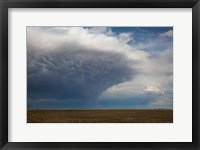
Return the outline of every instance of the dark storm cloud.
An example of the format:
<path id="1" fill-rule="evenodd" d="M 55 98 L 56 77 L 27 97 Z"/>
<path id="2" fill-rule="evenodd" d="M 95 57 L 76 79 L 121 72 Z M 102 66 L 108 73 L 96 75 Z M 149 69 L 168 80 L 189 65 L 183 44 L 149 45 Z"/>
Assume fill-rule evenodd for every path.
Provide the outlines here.
<path id="1" fill-rule="evenodd" d="M 132 79 L 134 72 L 131 66 L 132 61 L 128 60 L 122 55 L 118 53 L 108 52 L 104 52 L 92 50 L 74 50 L 76 49 L 71 50 L 67 48 L 57 49 L 51 52 L 45 51 L 39 51 L 29 48 L 27 57 L 28 63 L 28 98 L 32 100 L 41 99 L 73 100 L 93 100 L 97 98 L 103 91 L 112 86 Z"/>

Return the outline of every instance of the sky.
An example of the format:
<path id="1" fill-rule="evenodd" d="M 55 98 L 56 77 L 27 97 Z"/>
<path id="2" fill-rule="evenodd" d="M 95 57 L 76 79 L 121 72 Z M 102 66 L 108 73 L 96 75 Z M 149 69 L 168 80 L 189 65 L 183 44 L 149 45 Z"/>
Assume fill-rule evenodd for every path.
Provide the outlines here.
<path id="1" fill-rule="evenodd" d="M 27 27 L 27 105 L 28 109 L 93 109 L 101 108 L 102 109 L 158 109 L 162 108 L 169 109 L 173 109 L 173 27 L 63 27 L 46 27 Z"/>

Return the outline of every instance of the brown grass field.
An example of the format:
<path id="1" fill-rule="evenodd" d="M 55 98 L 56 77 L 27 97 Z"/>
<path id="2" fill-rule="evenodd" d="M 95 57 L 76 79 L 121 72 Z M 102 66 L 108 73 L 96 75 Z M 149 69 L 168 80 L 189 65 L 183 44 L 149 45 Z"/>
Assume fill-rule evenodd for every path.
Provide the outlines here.
<path id="1" fill-rule="evenodd" d="M 119 109 L 111 110 L 91 110 L 87 109 L 85 110 L 28 110 L 27 115 L 27 123 L 173 123 L 173 110 L 169 110 L 163 109 L 159 110 L 155 109 L 149 110 L 123 110 Z"/>

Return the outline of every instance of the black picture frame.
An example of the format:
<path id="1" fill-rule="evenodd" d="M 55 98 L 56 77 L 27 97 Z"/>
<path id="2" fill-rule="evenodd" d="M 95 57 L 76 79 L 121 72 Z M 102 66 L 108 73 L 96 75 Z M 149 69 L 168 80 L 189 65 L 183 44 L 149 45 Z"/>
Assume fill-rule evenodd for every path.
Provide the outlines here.
<path id="1" fill-rule="evenodd" d="M 45 149 L 54 149 L 58 150 L 63 149 L 103 149 L 138 149 L 142 150 L 149 149 L 177 150 L 181 149 L 190 150 L 196 150 L 200 149 L 200 113 L 199 109 L 200 107 L 199 96 L 198 92 L 200 83 L 199 79 L 200 71 L 199 67 L 200 59 L 200 52 L 199 54 L 200 46 L 200 4 L 199 0 L 0 0 L 0 47 L 1 45 L 0 52 L 0 146 L 2 150 L 27 150 L 38 149 L 36 150 Z M 50 143 L 46 142 L 8 142 L 8 85 L 8 8 L 192 8 L 192 95 L 193 99 L 192 104 L 192 142 L 105 142 L 107 143 L 99 142 L 54 142 Z"/>

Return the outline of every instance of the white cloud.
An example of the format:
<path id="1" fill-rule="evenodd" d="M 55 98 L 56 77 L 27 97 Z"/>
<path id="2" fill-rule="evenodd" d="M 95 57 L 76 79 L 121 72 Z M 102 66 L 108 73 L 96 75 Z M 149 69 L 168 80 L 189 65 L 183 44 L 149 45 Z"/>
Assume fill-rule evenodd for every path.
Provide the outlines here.
<path id="1" fill-rule="evenodd" d="M 122 42 L 126 43 L 130 41 L 133 41 L 133 33 L 125 32 L 127 33 L 123 33 L 119 34 L 119 40 Z"/>
<path id="2" fill-rule="evenodd" d="M 129 45 L 125 42 L 124 42 L 128 37 L 130 41 L 130 38 L 129 34 L 124 34 L 124 39 L 123 41 L 120 37 L 116 36 L 108 36 L 107 34 L 102 34 L 100 31 L 96 32 L 96 29 L 91 28 L 87 28 L 85 29 L 81 27 L 66 27 L 58 28 L 58 27 L 51 29 L 46 30 L 42 28 L 34 27 L 29 27 L 27 30 L 28 34 L 27 35 L 28 46 L 38 50 L 45 51 L 50 51 L 55 50 L 59 47 L 67 47 L 73 49 L 73 48 L 77 49 L 78 48 L 84 50 L 92 50 L 108 52 L 120 53 L 126 56 L 126 57 L 134 60 L 145 59 L 148 57 L 148 53 L 145 52 L 134 48 Z M 58 33 L 62 30 L 64 30 L 62 34 Z M 106 29 L 102 29 L 103 33 L 107 30 Z"/>
<path id="3" fill-rule="evenodd" d="M 142 40 L 140 40 L 136 42 L 132 43 L 132 46 L 138 49 L 140 49 L 153 53 L 151 52 L 159 51 L 163 51 L 163 50 L 171 48 L 172 50 L 173 44 L 173 30 L 170 30 L 166 32 L 160 34 L 155 37 L 155 34 L 153 37 L 152 35 L 148 37 L 148 38 L 143 35 Z"/>
<path id="4" fill-rule="evenodd" d="M 151 85 L 147 85 L 149 86 L 145 86 L 147 87 L 143 90 L 150 93 L 162 93 L 162 91 L 159 87 Z"/>
<path id="5" fill-rule="evenodd" d="M 171 38 L 173 37 L 173 30 L 169 30 L 169 31 L 163 33 L 158 36 L 162 37 L 166 37 Z"/>

